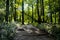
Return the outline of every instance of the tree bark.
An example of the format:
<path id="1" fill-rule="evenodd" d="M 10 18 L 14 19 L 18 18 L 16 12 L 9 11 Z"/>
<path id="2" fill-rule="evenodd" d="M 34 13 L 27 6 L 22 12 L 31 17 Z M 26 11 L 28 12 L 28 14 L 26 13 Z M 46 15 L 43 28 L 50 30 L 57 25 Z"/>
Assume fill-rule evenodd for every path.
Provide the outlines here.
<path id="1" fill-rule="evenodd" d="M 45 22 L 44 19 L 44 0 L 41 0 L 41 5 L 42 3 L 41 7 L 42 5 L 42 10 L 43 18 L 43 22 Z"/>
<path id="2" fill-rule="evenodd" d="M 59 8 L 59 17 L 58 22 L 60 25 L 60 0 L 58 0 Z"/>
<path id="3" fill-rule="evenodd" d="M 8 18 L 9 12 L 9 0 L 6 0 L 6 10 L 5 21 L 8 22 Z"/>
<path id="4" fill-rule="evenodd" d="M 13 12 L 13 0 L 11 2 L 11 20 L 12 22 Z"/>
<path id="5" fill-rule="evenodd" d="M 24 0 L 22 0 L 22 24 L 24 24 Z"/>
<path id="6" fill-rule="evenodd" d="M 41 16 L 39 12 L 39 1 L 37 0 L 37 7 L 38 19 L 38 24 L 41 24 Z"/>
<path id="7" fill-rule="evenodd" d="M 32 5 L 32 24 L 33 22 L 33 3 Z"/>
<path id="8" fill-rule="evenodd" d="M 15 6 L 15 12 L 14 17 L 14 21 L 16 21 L 16 5 Z M 16 1 L 17 0 L 15 0 L 15 5 L 16 3 Z"/>

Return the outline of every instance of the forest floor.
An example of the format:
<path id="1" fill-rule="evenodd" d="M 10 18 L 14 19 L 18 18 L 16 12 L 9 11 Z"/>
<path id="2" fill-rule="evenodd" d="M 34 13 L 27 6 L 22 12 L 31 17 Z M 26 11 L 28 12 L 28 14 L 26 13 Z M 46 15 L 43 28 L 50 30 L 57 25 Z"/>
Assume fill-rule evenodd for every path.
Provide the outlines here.
<path id="1" fill-rule="evenodd" d="M 27 32 L 29 31 L 19 30 L 17 29 L 15 38 L 13 39 L 16 40 L 55 40 L 52 38 L 47 36 L 49 35 L 43 32 L 39 31 L 39 34 L 34 33 L 36 34 L 32 33 L 34 34 Z M 30 26 L 30 25 L 29 24 L 29 26 Z"/>

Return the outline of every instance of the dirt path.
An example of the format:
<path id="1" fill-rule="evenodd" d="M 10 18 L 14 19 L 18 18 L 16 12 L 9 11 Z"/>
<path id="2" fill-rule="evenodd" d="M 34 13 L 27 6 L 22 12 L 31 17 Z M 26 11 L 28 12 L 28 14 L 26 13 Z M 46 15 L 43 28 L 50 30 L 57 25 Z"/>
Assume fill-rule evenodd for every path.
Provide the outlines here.
<path id="1" fill-rule="evenodd" d="M 48 37 L 48 35 L 45 35 L 46 34 L 36 29 L 38 29 L 31 25 L 26 25 L 26 27 L 24 27 L 25 25 L 22 26 L 25 29 L 25 31 L 23 31 L 21 29 L 16 31 L 16 36 L 15 36 L 14 40 L 54 40 L 51 38 Z M 33 34 L 30 33 L 31 28 L 33 28 L 34 30 L 37 30 L 39 32 L 39 35 L 38 34 L 34 34 L 34 33 Z M 26 31 L 26 30 L 29 30 L 29 31 Z M 19 27 L 18 28 L 19 29 Z M 27 28 L 26 28 L 27 27 Z M 33 31 L 33 30 L 32 31 Z M 43 35 L 44 34 L 44 35 Z"/>
<path id="2" fill-rule="evenodd" d="M 52 40 L 54 39 L 50 38 L 46 35 L 36 36 L 38 35 L 32 35 L 28 33 L 25 31 L 17 31 L 16 35 L 14 39 L 15 40 Z"/>

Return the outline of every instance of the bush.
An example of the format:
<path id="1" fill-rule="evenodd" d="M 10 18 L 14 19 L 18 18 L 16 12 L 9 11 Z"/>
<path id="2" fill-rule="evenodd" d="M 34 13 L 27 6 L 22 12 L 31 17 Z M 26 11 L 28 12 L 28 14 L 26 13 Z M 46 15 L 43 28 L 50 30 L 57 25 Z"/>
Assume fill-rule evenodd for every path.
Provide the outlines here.
<path id="1" fill-rule="evenodd" d="M 59 25 L 54 25 L 52 28 L 52 33 L 54 36 L 56 40 L 60 40 L 60 27 L 57 26 Z"/>
<path id="2" fill-rule="evenodd" d="M 52 26 L 46 23 L 41 23 L 40 25 L 39 23 L 37 27 L 41 30 L 45 31 L 49 33 L 51 33 L 51 30 Z"/>
<path id="3" fill-rule="evenodd" d="M 42 30 L 45 30 L 45 27 L 43 23 L 39 24 L 38 23 L 37 27 Z"/>
<path id="4" fill-rule="evenodd" d="M 37 27 L 42 30 L 45 31 L 54 36 L 55 40 L 60 40 L 60 25 L 56 24 L 52 24 L 42 23 L 40 25 L 39 23 Z"/>
<path id="5" fill-rule="evenodd" d="M 8 23 L 4 22 L 5 23 L 1 23 L 0 26 L 0 39 L 3 40 L 13 40 L 14 35 L 15 37 L 16 29 L 16 25 L 12 23 Z"/>

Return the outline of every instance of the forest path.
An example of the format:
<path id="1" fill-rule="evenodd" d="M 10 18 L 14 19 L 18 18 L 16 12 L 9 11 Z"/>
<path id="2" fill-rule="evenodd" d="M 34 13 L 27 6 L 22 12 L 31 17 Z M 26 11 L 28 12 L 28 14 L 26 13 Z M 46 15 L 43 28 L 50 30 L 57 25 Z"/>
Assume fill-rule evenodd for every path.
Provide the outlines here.
<path id="1" fill-rule="evenodd" d="M 20 30 L 17 29 L 15 38 L 13 39 L 16 40 L 53 40 L 53 38 L 48 37 L 48 35 L 47 34 L 40 31 L 39 30 L 39 34 L 34 33 L 30 33 L 27 31 L 22 30 L 24 29 Z"/>

